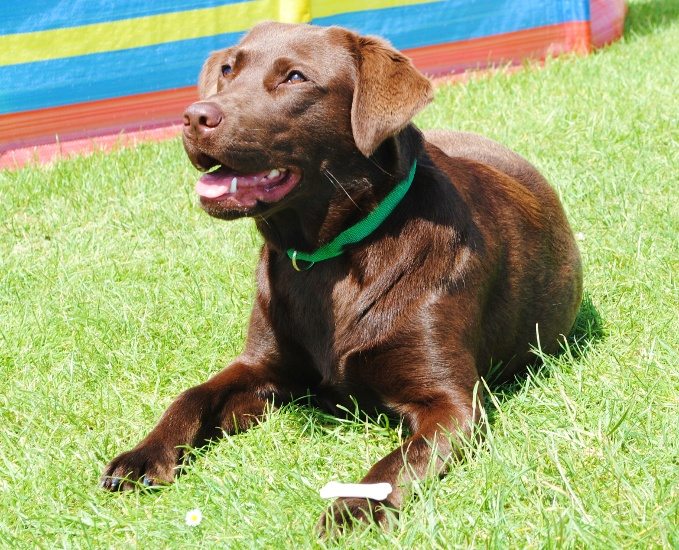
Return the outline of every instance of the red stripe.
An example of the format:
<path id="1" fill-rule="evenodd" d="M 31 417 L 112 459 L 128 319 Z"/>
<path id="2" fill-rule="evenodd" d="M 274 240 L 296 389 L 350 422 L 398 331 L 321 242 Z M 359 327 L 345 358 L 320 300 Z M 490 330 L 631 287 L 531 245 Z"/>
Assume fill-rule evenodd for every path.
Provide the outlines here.
<path id="1" fill-rule="evenodd" d="M 124 147 L 130 147 L 144 141 L 160 141 L 173 138 L 179 135 L 182 127 L 178 125 L 171 125 L 154 129 L 114 134 L 102 135 L 95 138 L 88 138 L 44 144 L 39 146 L 26 147 L 10 150 L 0 154 L 0 169 L 16 169 L 31 163 L 46 164 L 61 158 L 66 158 L 96 151 L 108 151 Z"/>
<path id="2" fill-rule="evenodd" d="M 554 56 L 568 52 L 588 53 L 590 48 L 589 22 L 572 22 L 564 24 L 553 25 L 446 44 L 439 44 L 405 51 L 419 69 L 432 76 L 439 76 L 452 73 L 457 73 L 472 69 L 481 69 L 506 64 L 517 64 L 527 58 L 542 60 L 549 56 Z"/>
<path id="3" fill-rule="evenodd" d="M 198 98 L 195 87 L 190 87 L 77 104 L 46 109 L 0 115 L 0 152 L 19 147 L 118 133 L 122 131 L 132 131 L 179 123 L 184 109 Z"/>

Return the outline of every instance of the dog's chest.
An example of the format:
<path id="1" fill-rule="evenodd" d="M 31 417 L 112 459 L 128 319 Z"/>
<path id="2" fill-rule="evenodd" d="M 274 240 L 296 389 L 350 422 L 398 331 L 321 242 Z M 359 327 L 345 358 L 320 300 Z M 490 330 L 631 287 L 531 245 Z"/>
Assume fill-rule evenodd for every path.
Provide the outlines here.
<path id="1" fill-rule="evenodd" d="M 348 354 L 356 351 L 364 340 L 361 326 L 359 305 L 361 297 L 361 287 L 352 283 L 351 278 L 323 277 L 304 272 L 272 282 L 271 313 L 273 327 L 281 343 L 291 349 L 302 351 L 311 368 L 319 374 L 323 384 L 340 385 L 345 384 L 344 360 Z"/>

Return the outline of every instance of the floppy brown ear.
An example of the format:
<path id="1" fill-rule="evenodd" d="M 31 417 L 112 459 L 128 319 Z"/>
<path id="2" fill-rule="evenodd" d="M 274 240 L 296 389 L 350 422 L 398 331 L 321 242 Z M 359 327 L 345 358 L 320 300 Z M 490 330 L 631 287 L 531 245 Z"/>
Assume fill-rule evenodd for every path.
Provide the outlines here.
<path id="1" fill-rule="evenodd" d="M 225 57 L 225 51 L 223 50 L 213 52 L 204 63 L 199 76 L 198 87 L 199 98 L 202 100 L 217 93 L 218 82 L 220 74 L 220 69 L 222 61 Z"/>
<path id="2" fill-rule="evenodd" d="M 410 60 L 384 41 L 373 37 L 358 37 L 358 76 L 354 91 L 351 115 L 353 136 L 358 149 L 367 157 L 371 155 L 385 139 L 396 134 L 409 123 L 413 116 L 433 99 L 433 89 L 430 81 L 415 68 Z"/>

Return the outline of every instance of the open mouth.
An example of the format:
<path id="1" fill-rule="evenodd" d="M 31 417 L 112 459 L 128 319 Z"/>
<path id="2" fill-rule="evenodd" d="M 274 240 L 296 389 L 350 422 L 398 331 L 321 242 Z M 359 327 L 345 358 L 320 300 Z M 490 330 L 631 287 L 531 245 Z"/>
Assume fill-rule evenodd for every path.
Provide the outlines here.
<path id="1" fill-rule="evenodd" d="M 202 203 L 219 203 L 219 207 L 232 208 L 240 210 L 254 208 L 258 202 L 273 203 L 282 199 L 294 188 L 301 178 L 301 170 L 294 168 L 275 168 L 260 172 L 252 173 L 242 173 L 221 165 L 217 165 L 209 172 L 202 175 L 196 183 L 195 190 L 200 197 Z"/>

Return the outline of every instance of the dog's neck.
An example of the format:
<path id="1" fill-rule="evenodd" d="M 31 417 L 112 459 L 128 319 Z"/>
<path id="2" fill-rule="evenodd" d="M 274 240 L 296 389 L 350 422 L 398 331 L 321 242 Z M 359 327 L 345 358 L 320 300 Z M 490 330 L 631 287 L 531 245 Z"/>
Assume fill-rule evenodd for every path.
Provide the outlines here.
<path id="1" fill-rule="evenodd" d="M 369 159 L 357 152 L 345 160 L 344 164 L 336 166 L 322 165 L 315 177 L 323 180 L 312 187 L 326 192 L 315 192 L 314 197 L 304 197 L 284 209 L 264 218 L 256 218 L 257 227 L 269 248 L 279 253 L 291 248 L 303 251 L 313 251 L 331 240 L 344 230 L 364 218 L 393 188 L 400 181 L 406 177 L 414 161 L 422 155 L 424 142 L 421 132 L 410 124 L 396 136 L 385 141 Z"/>

